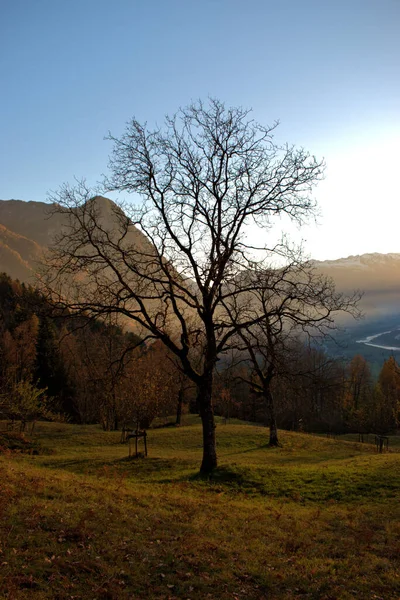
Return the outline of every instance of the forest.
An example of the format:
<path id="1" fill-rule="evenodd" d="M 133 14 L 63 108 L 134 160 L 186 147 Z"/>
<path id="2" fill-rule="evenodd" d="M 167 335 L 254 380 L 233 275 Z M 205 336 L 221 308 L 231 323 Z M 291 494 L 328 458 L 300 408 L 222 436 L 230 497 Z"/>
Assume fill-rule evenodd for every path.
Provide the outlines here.
<path id="1" fill-rule="evenodd" d="M 118 324 L 112 316 L 104 320 L 59 313 L 37 289 L 14 280 L 4 273 L 0 277 L 0 320 L 1 334 L 0 357 L 0 416 L 21 429 L 32 429 L 37 420 L 54 420 L 85 424 L 99 423 L 105 431 L 149 428 L 156 418 L 158 423 L 181 423 L 182 413 L 199 413 L 194 385 L 182 372 L 173 355 L 157 340 L 144 341 Z M 327 433 L 393 433 L 398 426 L 400 411 L 400 370 L 393 356 L 385 361 L 377 378 L 372 377 L 368 363 L 361 355 L 354 356 L 351 361 L 333 358 L 317 345 L 294 338 L 281 360 L 271 383 L 271 393 L 278 428 L 296 431 Z M 215 414 L 227 421 L 234 418 L 252 422 L 269 424 L 269 406 L 260 388 L 257 371 L 249 361 L 234 353 L 227 353 L 219 363 L 215 373 L 213 399 Z"/>

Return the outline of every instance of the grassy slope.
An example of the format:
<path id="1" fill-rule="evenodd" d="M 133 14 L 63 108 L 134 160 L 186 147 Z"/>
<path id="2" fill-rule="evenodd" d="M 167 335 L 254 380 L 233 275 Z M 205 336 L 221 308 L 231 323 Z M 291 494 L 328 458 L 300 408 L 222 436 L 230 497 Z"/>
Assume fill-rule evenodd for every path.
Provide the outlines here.
<path id="1" fill-rule="evenodd" d="M 243 424 L 219 425 L 217 432 L 220 466 L 211 481 L 200 480 L 197 475 L 201 454 L 201 430 L 199 425 L 152 430 L 149 434 L 149 458 L 127 461 L 127 447 L 119 444 L 119 433 L 102 433 L 99 428 L 41 423 L 37 435 L 41 444 L 55 452 L 36 456 L 16 455 L 0 457 L 0 598 L 67 599 L 224 598 L 328 598 L 400 598 L 399 560 L 400 556 L 400 455 L 395 452 L 376 456 L 372 446 L 281 432 L 282 448 L 268 449 L 265 429 Z"/>

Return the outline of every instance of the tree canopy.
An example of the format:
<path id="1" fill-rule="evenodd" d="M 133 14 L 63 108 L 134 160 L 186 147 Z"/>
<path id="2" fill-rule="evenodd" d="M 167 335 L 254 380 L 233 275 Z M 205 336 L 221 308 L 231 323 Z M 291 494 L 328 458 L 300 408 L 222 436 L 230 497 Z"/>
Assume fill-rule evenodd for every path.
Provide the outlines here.
<path id="1" fill-rule="evenodd" d="M 110 161 L 110 174 L 103 183 L 103 193 L 111 190 L 134 195 L 134 201 L 112 209 L 112 221 L 106 220 L 104 210 L 83 182 L 75 186 L 65 185 L 53 196 L 57 211 L 66 214 L 66 234 L 53 249 L 51 277 L 47 279 L 47 288 L 63 307 L 97 316 L 117 312 L 152 337 L 160 339 L 179 360 L 182 370 L 197 386 L 199 408 L 203 425 L 203 451 L 202 472 L 209 473 L 217 465 L 212 397 L 213 375 L 217 361 L 234 337 L 266 319 L 263 312 L 243 310 L 255 289 L 277 294 L 270 277 L 259 276 L 271 272 L 271 261 L 278 253 L 283 261 L 291 261 L 291 252 L 285 242 L 278 245 L 268 241 L 268 233 L 276 218 L 285 215 L 299 224 L 314 216 L 316 205 L 311 195 L 313 187 L 323 177 L 324 164 L 304 150 L 277 144 L 274 139 L 276 125 L 264 126 L 252 120 L 249 110 L 227 107 L 218 100 L 212 99 L 205 103 L 200 101 L 180 110 L 172 117 L 167 117 L 163 128 L 151 129 L 132 118 L 121 138 L 109 136 L 114 145 Z M 347 310 L 352 302 L 334 295 L 329 311 Z M 260 248 L 254 245 L 251 227 L 265 231 L 265 243 Z M 309 286 L 310 310 L 317 305 L 320 288 Z M 258 272 L 257 280 L 245 274 Z M 323 289 L 335 290 L 326 281 Z"/>

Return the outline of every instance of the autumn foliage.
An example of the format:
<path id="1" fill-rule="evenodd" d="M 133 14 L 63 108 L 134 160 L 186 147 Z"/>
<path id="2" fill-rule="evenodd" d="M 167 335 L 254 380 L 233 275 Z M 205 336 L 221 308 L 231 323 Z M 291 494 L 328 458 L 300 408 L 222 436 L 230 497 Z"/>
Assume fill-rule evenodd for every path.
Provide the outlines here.
<path id="1" fill-rule="evenodd" d="M 22 431 L 33 426 L 37 419 L 65 419 L 81 423 L 100 423 L 104 430 L 147 428 L 158 418 L 180 423 L 183 410 L 198 412 L 195 389 L 178 368 L 173 355 L 158 341 L 141 339 L 121 328 L 116 320 L 88 320 L 72 318 L 69 314 L 56 316 L 51 306 L 36 290 L 12 280 L 4 273 L 0 278 L 0 416 Z M 294 339 L 279 371 L 271 383 L 277 426 L 284 429 L 327 432 L 388 433 L 397 430 L 400 414 L 400 369 L 393 356 L 384 362 L 378 378 L 374 379 L 367 362 L 361 355 L 356 355 L 349 364 L 330 357 L 320 348 L 307 346 Z M 213 404 L 216 414 L 227 420 L 235 418 L 262 423 L 268 422 L 265 399 L 259 395 L 250 362 L 224 357 L 214 374 Z"/>

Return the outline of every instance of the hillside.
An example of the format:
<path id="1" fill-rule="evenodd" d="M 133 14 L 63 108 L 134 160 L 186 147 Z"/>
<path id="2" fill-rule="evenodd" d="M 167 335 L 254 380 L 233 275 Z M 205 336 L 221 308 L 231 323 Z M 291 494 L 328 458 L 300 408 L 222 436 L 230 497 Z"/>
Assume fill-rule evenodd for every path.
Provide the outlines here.
<path id="1" fill-rule="evenodd" d="M 339 291 L 365 290 L 363 305 L 366 310 L 382 314 L 399 305 L 400 289 L 400 254 L 380 254 L 376 253 L 325 261 L 314 261 L 317 269 L 333 278 Z M 62 232 L 66 222 L 63 216 L 52 211 L 52 205 L 40 202 L 27 202 L 19 200 L 0 200 L 0 242 L 12 252 L 18 254 L 25 269 L 34 270 L 34 266 L 42 251 L 50 245 Z M 109 199 L 96 197 L 95 201 L 100 209 L 105 223 L 112 229 L 116 205 Z M 10 276 L 15 277 L 15 257 L 13 264 L 5 255 L 1 260 L 1 266 Z M 144 239 L 143 234 L 132 225 L 131 237 Z"/>
<path id="2" fill-rule="evenodd" d="M 339 291 L 348 292 L 355 289 L 363 290 L 364 294 L 361 304 L 363 310 L 369 318 L 378 318 L 389 314 L 400 313 L 400 253 L 383 254 L 373 253 L 330 261 L 315 262 L 316 267 L 325 274 L 333 278 Z"/>
<path id="3" fill-rule="evenodd" d="M 26 283 L 35 284 L 35 274 L 45 251 L 56 235 L 60 233 L 62 226 L 62 219 L 58 216 L 50 216 L 50 207 L 47 203 L 33 202 L 24 202 L 20 200 L 0 201 L 0 270 L 14 278 Z"/>
<path id="4" fill-rule="evenodd" d="M 26 283 L 35 284 L 35 274 L 39 268 L 42 257 L 48 248 L 68 232 L 66 217 L 53 209 L 52 205 L 40 202 L 26 202 L 19 200 L 0 200 L 0 271 L 4 271 L 13 278 L 17 278 Z M 96 197 L 94 201 L 101 217 L 102 222 L 107 230 L 113 231 L 116 220 L 114 212 L 119 210 L 111 200 L 101 197 Z M 132 225 L 126 240 L 127 244 L 148 243 L 142 233 Z"/>
<path id="5" fill-rule="evenodd" d="M 316 269 L 333 278 L 339 291 L 348 292 L 358 289 L 365 291 L 360 305 L 366 318 L 362 326 L 362 331 L 355 335 L 370 336 L 385 330 L 384 322 L 388 319 L 395 320 L 400 313 L 400 254 L 367 254 L 359 256 L 353 256 L 332 261 L 315 262 Z M 25 202 L 18 200 L 0 201 L 0 270 L 24 282 L 35 283 L 35 276 L 41 257 L 51 243 L 65 232 L 65 218 L 58 213 L 53 214 L 51 205 L 38 202 Z M 119 210 L 111 200 L 96 196 L 95 200 L 107 230 L 113 231 L 116 217 L 114 212 Z M 142 233 L 132 225 L 125 243 L 143 246 L 149 243 Z M 351 318 L 339 321 L 352 329 L 355 325 Z M 372 322 L 383 321 L 383 329 L 376 329 Z"/>
<path id="6" fill-rule="evenodd" d="M 201 428 L 194 417 L 186 417 L 192 426 L 148 430 L 149 458 L 128 460 L 128 447 L 119 443 L 119 432 L 103 433 L 98 427 L 39 423 L 35 439 L 44 449 L 36 455 L 0 454 L 0 557 L 0 597 L 22 600 L 79 599 L 119 600 L 130 599 L 169 600 L 184 599 L 259 600 L 270 598 L 283 600 L 306 599 L 398 598 L 400 594 L 399 562 L 400 480 L 398 452 L 376 455 L 373 446 L 286 432 L 281 433 L 283 448 L 271 449 L 266 446 L 266 429 L 241 423 L 218 425 L 220 465 L 210 480 L 201 479 L 196 475 L 201 454 Z"/>
<path id="7" fill-rule="evenodd" d="M 326 348 L 331 355 L 344 357 L 349 361 L 355 354 L 362 354 L 371 364 L 373 374 L 377 376 L 384 362 L 390 355 L 394 355 L 398 361 L 400 354 L 399 328 L 400 324 L 400 254 L 396 253 L 388 254 L 371 253 L 332 261 L 316 262 L 316 267 L 325 274 L 333 278 L 339 291 L 348 292 L 354 289 L 361 289 L 364 293 L 360 303 L 365 318 L 357 322 L 344 319 L 339 323 L 344 327 L 336 336 L 339 345 L 326 341 Z"/>

